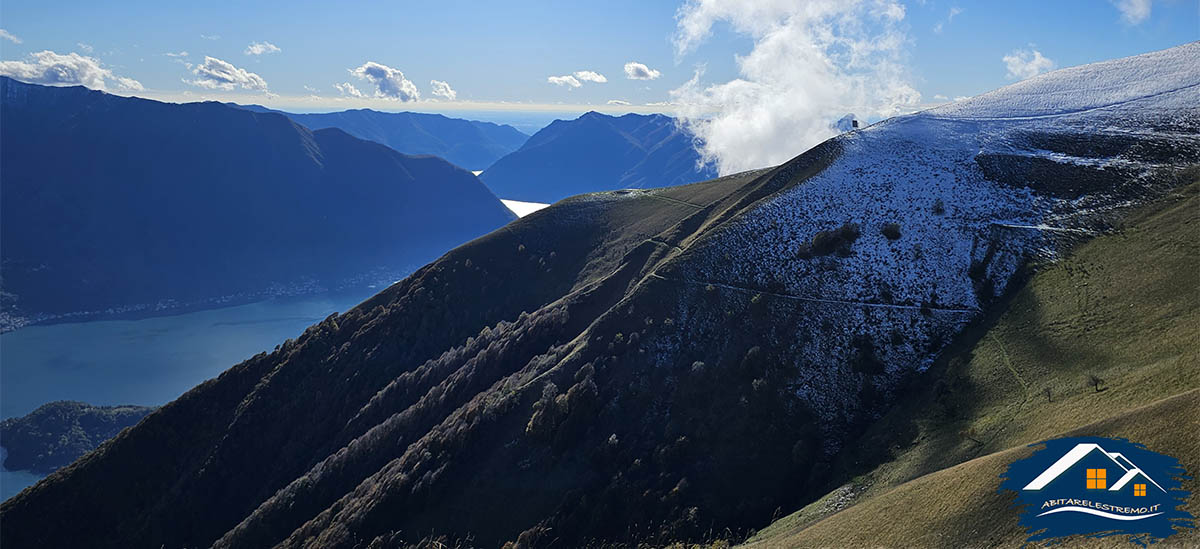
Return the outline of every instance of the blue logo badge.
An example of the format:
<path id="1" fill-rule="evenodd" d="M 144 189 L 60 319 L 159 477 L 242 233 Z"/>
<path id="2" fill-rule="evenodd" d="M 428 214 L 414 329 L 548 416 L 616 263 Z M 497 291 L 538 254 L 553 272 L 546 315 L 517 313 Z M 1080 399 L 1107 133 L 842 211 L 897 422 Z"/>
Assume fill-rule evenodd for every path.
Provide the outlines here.
<path id="1" fill-rule="evenodd" d="M 1044 441 L 1044 446 L 1028 458 L 1012 463 L 1002 478 L 1001 491 L 1017 492 L 1015 505 L 1021 512 L 1020 524 L 1031 534 L 1027 541 L 1035 542 L 1073 535 L 1097 537 L 1128 535 L 1132 541 L 1144 546 L 1166 538 L 1183 529 L 1195 527 L 1191 514 L 1179 508 L 1191 495 L 1180 486 L 1186 472 L 1176 459 L 1150 451 L 1145 446 L 1124 440 L 1095 437 L 1075 437 Z"/>

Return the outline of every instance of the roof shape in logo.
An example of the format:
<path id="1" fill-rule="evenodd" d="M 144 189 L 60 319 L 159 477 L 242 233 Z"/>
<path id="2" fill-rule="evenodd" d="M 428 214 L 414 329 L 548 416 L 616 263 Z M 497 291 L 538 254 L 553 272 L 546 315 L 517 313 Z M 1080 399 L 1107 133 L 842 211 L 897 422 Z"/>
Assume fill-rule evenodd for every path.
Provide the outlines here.
<path id="1" fill-rule="evenodd" d="M 1118 491 L 1134 478 L 1140 475 L 1165 493 L 1166 490 L 1122 454 L 1115 452 L 1111 453 L 1094 443 L 1079 443 L 1053 464 L 1024 487 L 1023 490 L 1040 490 L 1092 452 L 1098 450 L 1107 457 L 1123 471 L 1122 477 L 1107 490 L 1111 491 Z"/>

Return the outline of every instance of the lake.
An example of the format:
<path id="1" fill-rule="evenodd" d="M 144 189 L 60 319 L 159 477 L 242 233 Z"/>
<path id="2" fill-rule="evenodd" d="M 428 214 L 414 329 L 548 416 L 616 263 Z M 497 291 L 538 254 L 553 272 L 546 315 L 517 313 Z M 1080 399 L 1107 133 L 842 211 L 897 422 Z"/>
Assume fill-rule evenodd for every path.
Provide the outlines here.
<path id="1" fill-rule="evenodd" d="M 28 327 L 0 335 L 0 417 L 5 419 L 25 415 L 44 403 L 59 400 L 74 400 L 99 405 L 162 405 L 247 358 L 301 334 L 304 329 L 335 312 L 344 312 L 379 290 L 367 289 L 355 292 L 283 298 L 232 307 L 135 320 L 107 320 Z M 0 491 L 5 500 L 42 477 L 28 472 L 0 470 Z"/>

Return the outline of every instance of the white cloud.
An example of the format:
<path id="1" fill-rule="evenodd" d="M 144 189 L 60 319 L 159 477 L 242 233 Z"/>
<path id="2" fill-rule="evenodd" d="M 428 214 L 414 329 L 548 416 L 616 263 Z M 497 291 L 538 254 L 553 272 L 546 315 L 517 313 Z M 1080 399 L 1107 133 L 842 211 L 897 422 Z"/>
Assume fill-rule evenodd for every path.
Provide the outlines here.
<path id="1" fill-rule="evenodd" d="M 311 92 L 309 93 L 315 94 L 320 93 L 318 89 L 308 85 L 302 85 L 302 88 L 306 91 Z"/>
<path id="2" fill-rule="evenodd" d="M 219 40 L 221 37 L 218 35 L 207 35 L 201 34 L 200 36 L 202 39 L 216 41 L 214 40 Z"/>
<path id="3" fill-rule="evenodd" d="M 1055 69 L 1055 64 L 1051 59 L 1044 57 L 1040 51 L 1031 48 L 1027 50 L 1017 49 L 1006 55 L 1002 59 L 1007 69 L 1007 76 L 1012 79 L 1024 80 Z"/>
<path id="4" fill-rule="evenodd" d="M 551 76 L 547 78 L 547 82 L 560 86 L 566 86 L 570 88 L 579 88 L 582 84 L 577 78 L 571 75 L 565 75 L 563 76 Z"/>
<path id="5" fill-rule="evenodd" d="M 946 96 L 941 94 L 936 94 L 932 97 L 937 101 L 949 101 L 949 97 Z"/>
<path id="6" fill-rule="evenodd" d="M 416 101 L 420 99 L 420 94 L 414 83 L 406 79 L 400 70 L 371 61 L 369 61 L 358 67 L 350 70 L 351 73 L 361 79 L 371 82 L 376 88 L 375 97 L 397 100 L 403 102 Z"/>
<path id="7" fill-rule="evenodd" d="M 582 71 L 578 71 L 573 74 L 575 78 L 582 82 L 607 83 L 607 78 L 603 75 L 593 71 L 584 70 Z"/>
<path id="8" fill-rule="evenodd" d="M 963 9 L 957 6 L 952 6 L 949 10 L 947 17 L 944 21 L 940 21 L 933 26 L 933 31 L 938 34 L 942 33 L 944 26 L 950 24 L 956 16 L 962 13 Z"/>
<path id="9" fill-rule="evenodd" d="M 144 91 L 144 87 L 140 82 L 131 78 L 116 76 L 114 78 L 117 82 L 119 88 L 132 91 Z"/>
<path id="10" fill-rule="evenodd" d="M 431 80 L 430 84 L 432 88 L 432 94 L 435 96 L 444 98 L 450 101 L 454 101 L 457 97 L 457 93 L 446 81 Z"/>
<path id="11" fill-rule="evenodd" d="M 1121 13 L 1122 18 L 1127 24 L 1135 25 L 1144 21 L 1150 16 L 1152 4 L 1151 0 L 1110 0 L 1118 9 Z"/>
<path id="12" fill-rule="evenodd" d="M 849 111 L 866 118 L 889 116 L 917 107 L 921 96 L 911 84 L 904 61 L 908 40 L 903 28 L 904 9 L 894 0 L 815 0 L 801 3 L 782 0 L 690 0 L 679 12 L 675 43 L 677 55 L 683 57 L 710 36 L 717 23 L 725 22 L 736 33 L 747 35 L 755 42 L 750 53 L 736 58 L 740 77 L 725 83 L 701 85 L 702 67 L 689 82 L 671 92 L 677 115 L 700 139 L 698 146 L 704 160 L 716 164 L 721 174 L 774 165 L 789 159 L 837 133 L 830 126 Z"/>
<path id="13" fill-rule="evenodd" d="M 570 75 L 554 76 L 547 77 L 547 82 L 555 85 L 567 87 L 572 89 L 581 87 L 584 82 L 605 83 L 608 81 L 604 75 L 594 71 L 586 70 L 577 71 Z"/>
<path id="14" fill-rule="evenodd" d="M 118 88 L 127 90 L 138 91 L 143 89 L 141 83 L 131 78 L 115 76 L 110 69 L 103 68 L 97 59 L 80 55 L 76 53 L 60 54 L 47 50 L 30 54 L 28 61 L 0 61 L 0 74 L 19 80 L 32 83 L 50 85 L 82 85 L 92 89 L 107 90 L 106 83 L 110 81 Z"/>
<path id="15" fill-rule="evenodd" d="M 94 50 L 93 46 L 78 41 L 77 46 L 81 52 L 89 54 L 93 52 Z"/>
<path id="16" fill-rule="evenodd" d="M 237 67 L 221 59 L 205 56 L 203 63 L 193 67 L 192 72 L 197 78 L 186 82 L 201 87 L 212 89 L 231 90 L 237 87 L 244 89 L 266 92 L 268 87 L 266 81 L 259 75 Z"/>
<path id="17" fill-rule="evenodd" d="M 186 57 L 190 54 L 186 51 L 181 51 L 177 53 L 168 52 L 163 55 L 174 58 Z"/>
<path id="18" fill-rule="evenodd" d="M 359 98 L 365 97 L 364 94 L 349 82 L 337 84 L 332 85 L 336 89 L 344 96 Z"/>
<path id="19" fill-rule="evenodd" d="M 277 53 L 281 51 L 281 49 L 272 43 L 264 41 L 265 42 L 253 42 L 248 46 L 244 52 L 245 55 L 260 55 L 272 53 Z"/>
<path id="20" fill-rule="evenodd" d="M 4 39 L 12 42 L 16 44 L 20 44 L 24 41 L 18 37 L 12 34 L 4 29 L 0 28 L 0 39 Z"/>
<path id="21" fill-rule="evenodd" d="M 661 75 L 660 71 L 650 68 L 646 65 L 641 63 L 631 61 L 624 65 L 624 71 L 628 79 L 639 80 L 652 80 L 657 78 Z"/>
<path id="22" fill-rule="evenodd" d="M 632 104 L 628 101 L 613 99 L 607 101 L 607 105 L 623 106 L 627 106 Z"/>

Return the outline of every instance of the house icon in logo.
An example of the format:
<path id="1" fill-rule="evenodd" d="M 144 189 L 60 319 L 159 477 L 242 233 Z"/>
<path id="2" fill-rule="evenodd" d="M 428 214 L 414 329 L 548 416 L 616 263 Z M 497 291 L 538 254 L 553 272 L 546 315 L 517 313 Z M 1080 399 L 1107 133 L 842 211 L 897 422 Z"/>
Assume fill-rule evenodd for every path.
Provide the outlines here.
<path id="1" fill-rule="evenodd" d="M 1076 445 L 1048 468 L 1022 488 L 1028 491 L 1042 490 L 1065 474 L 1070 482 L 1078 482 L 1078 486 L 1087 490 L 1104 490 L 1110 492 L 1119 492 L 1127 487 L 1131 487 L 1135 497 L 1145 497 L 1148 485 L 1164 493 L 1168 492 L 1160 484 L 1151 478 L 1140 468 L 1119 452 L 1108 452 L 1097 443 L 1081 443 Z M 1082 468 L 1083 476 L 1067 473 Z M 1110 478 L 1117 478 L 1116 482 L 1109 484 Z M 1114 471 L 1113 475 L 1109 476 L 1109 471 Z"/>

